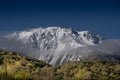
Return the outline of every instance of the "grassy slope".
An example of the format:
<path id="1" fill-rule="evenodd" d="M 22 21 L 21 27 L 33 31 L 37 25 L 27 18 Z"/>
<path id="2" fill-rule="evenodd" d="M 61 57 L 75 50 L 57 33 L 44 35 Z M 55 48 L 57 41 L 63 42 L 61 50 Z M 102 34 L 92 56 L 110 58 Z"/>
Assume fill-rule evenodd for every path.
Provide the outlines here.
<path id="1" fill-rule="evenodd" d="M 120 80 L 120 63 L 115 63 L 102 61 L 86 62 L 80 61 L 82 62 L 71 62 L 67 64 L 61 66 L 53 67 L 48 64 L 45 63 L 45 62 L 28 58 L 24 57 L 12 52 L 8 52 L 3 50 L 0 50 L 0 80 Z"/>
<path id="2" fill-rule="evenodd" d="M 63 78 L 65 80 L 120 80 L 120 63 L 116 63 L 101 61 L 96 61 L 92 62 L 72 62 L 65 65 L 60 66 L 56 68 L 56 72 L 58 77 L 61 78 Z"/>
<path id="3" fill-rule="evenodd" d="M 16 79 L 21 79 L 19 80 L 24 79 L 32 79 L 36 78 L 37 75 L 38 77 L 40 70 L 41 70 L 45 68 L 48 69 L 52 67 L 50 65 L 45 63 L 46 62 L 41 61 L 28 58 L 27 58 L 23 56 L 21 56 L 17 54 L 12 52 L 8 52 L 3 50 L 0 50 L 0 74 L 1 74 L 0 78 L 2 78 L 3 76 L 3 80 L 4 80 L 4 75 L 5 76 L 6 76 Z"/>

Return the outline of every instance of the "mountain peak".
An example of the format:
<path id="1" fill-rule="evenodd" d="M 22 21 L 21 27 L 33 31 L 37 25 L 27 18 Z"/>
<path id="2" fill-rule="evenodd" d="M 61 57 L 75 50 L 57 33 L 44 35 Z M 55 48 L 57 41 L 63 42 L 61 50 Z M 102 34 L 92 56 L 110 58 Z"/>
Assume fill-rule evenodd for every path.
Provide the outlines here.
<path id="1" fill-rule="evenodd" d="M 33 38 L 39 40 L 43 40 L 43 38 L 46 40 L 50 41 L 51 40 L 56 40 L 57 42 L 59 41 L 61 42 L 63 40 L 68 41 L 65 43 L 69 42 L 70 39 L 70 42 L 77 42 L 77 44 L 83 43 L 81 44 L 84 45 L 94 45 L 99 43 L 102 42 L 103 39 L 99 36 L 95 35 L 88 31 L 76 31 L 70 28 L 66 29 L 68 28 L 54 27 L 49 27 L 47 28 L 36 28 L 27 30 L 12 34 L 11 38 L 12 37 L 16 37 L 21 40 L 23 39 L 26 40 L 33 40 L 34 42 Z"/>
<path id="2" fill-rule="evenodd" d="M 85 52 L 76 52 L 78 51 L 87 47 L 91 47 L 95 45 L 97 45 L 103 41 L 104 40 L 100 37 L 91 33 L 92 32 L 86 31 L 76 31 L 70 28 L 52 27 L 50 27 L 46 28 L 35 28 L 18 32 L 16 32 L 6 37 L 10 39 L 9 40 L 15 41 L 15 48 L 17 43 L 19 47 L 22 43 L 23 44 L 20 48 L 20 50 L 16 50 L 17 51 L 19 51 L 24 48 L 23 53 L 29 52 L 30 50 L 30 54 L 25 54 L 30 56 L 31 55 L 40 60 L 46 61 L 48 63 L 55 65 L 58 63 L 58 64 L 62 64 L 71 61 L 78 61 L 80 60 L 82 56 L 79 54 L 83 54 Z M 16 49 L 13 47 L 14 50 Z M 85 50 L 84 50 L 82 51 L 87 51 Z M 58 59 L 59 61 L 59 62 L 57 61 Z M 67 56 L 67 61 L 66 59 Z M 75 52 L 73 52 L 74 50 Z M 36 54 L 33 54 L 34 53 Z"/>
<path id="3" fill-rule="evenodd" d="M 59 49 L 78 47 L 91 46 L 101 43 L 104 40 L 99 36 L 95 35 L 88 31 L 76 31 L 70 28 L 66 29 L 68 28 L 54 27 L 50 27 L 46 28 L 36 28 L 22 31 L 18 32 L 13 33 L 15 34 L 11 34 L 7 37 L 10 39 L 14 39 L 19 40 L 25 44 L 32 44 L 30 45 L 41 50 L 48 50 L 55 49 Z"/>

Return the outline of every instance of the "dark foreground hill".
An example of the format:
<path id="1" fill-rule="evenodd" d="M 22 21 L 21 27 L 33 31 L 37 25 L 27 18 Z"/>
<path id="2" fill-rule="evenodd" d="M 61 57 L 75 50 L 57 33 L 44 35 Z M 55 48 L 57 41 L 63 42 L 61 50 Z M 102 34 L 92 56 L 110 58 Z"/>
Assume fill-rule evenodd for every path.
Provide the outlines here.
<path id="1" fill-rule="evenodd" d="M 0 80 L 120 80 L 120 63 L 116 63 L 110 62 L 101 61 L 83 62 L 84 61 L 76 62 L 71 62 L 64 65 L 59 66 L 55 67 L 50 66 L 50 65 L 45 63 L 45 62 L 34 59 L 29 58 L 24 56 L 21 56 L 13 52 L 3 51 L 5 50 L 0 50 Z"/>

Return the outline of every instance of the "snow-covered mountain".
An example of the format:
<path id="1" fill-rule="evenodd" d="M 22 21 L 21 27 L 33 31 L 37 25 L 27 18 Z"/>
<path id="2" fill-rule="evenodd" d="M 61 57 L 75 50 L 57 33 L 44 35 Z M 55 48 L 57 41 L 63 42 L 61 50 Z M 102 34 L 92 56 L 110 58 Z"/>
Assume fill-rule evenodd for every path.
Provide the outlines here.
<path id="1" fill-rule="evenodd" d="M 31 29 L 23 31 L 12 33 L 8 35 L 7 34 L 3 40 L 1 40 L 0 45 L 2 45 L 2 47 L 1 48 L 10 50 L 22 53 L 25 55 L 30 56 L 36 58 L 40 60 L 46 61 L 46 62 L 51 64 L 53 65 L 57 65 L 66 63 L 70 61 L 75 61 L 86 60 L 103 59 L 107 60 L 116 59 L 110 56 L 108 57 L 105 56 L 108 54 L 104 54 L 104 52 L 98 50 L 96 47 L 98 47 L 98 45 L 100 45 L 104 42 L 103 38 L 97 35 L 95 35 L 88 31 L 75 31 L 71 29 L 56 27 L 49 27 L 47 28 L 41 28 Z M 8 44 L 9 41 L 9 46 Z M 103 47 L 99 48 L 100 49 Z"/>
<path id="2" fill-rule="evenodd" d="M 44 50 L 60 48 L 73 47 L 84 46 L 89 45 L 93 45 L 101 43 L 103 39 L 99 36 L 97 34 L 97 36 L 92 34 L 91 32 L 87 31 L 80 31 L 80 32 L 72 30 L 73 29 L 69 29 L 57 27 L 50 27 L 46 28 L 39 28 L 27 30 L 19 32 L 16 32 L 13 34 L 8 35 L 7 37 L 11 39 L 11 38 L 15 38 L 15 39 L 23 41 L 25 43 L 29 43 L 33 45 L 34 47 L 39 48 L 41 49 L 39 50 Z"/>

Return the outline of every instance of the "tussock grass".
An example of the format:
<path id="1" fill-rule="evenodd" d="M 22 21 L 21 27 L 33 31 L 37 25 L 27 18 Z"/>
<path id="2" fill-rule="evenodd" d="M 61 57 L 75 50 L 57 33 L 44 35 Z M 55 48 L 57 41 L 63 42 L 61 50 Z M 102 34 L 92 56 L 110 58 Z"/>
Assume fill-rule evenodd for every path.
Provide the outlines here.
<path id="1" fill-rule="evenodd" d="M 19 55 L 11 52 L 3 51 L 5 50 L 0 50 L 0 80 L 120 80 L 120 63 L 109 62 L 101 61 L 91 61 L 83 62 L 85 61 L 75 62 L 71 62 L 64 65 L 59 66 L 55 67 L 50 66 L 50 65 L 45 63 L 45 62 L 37 60 L 22 56 Z"/>

